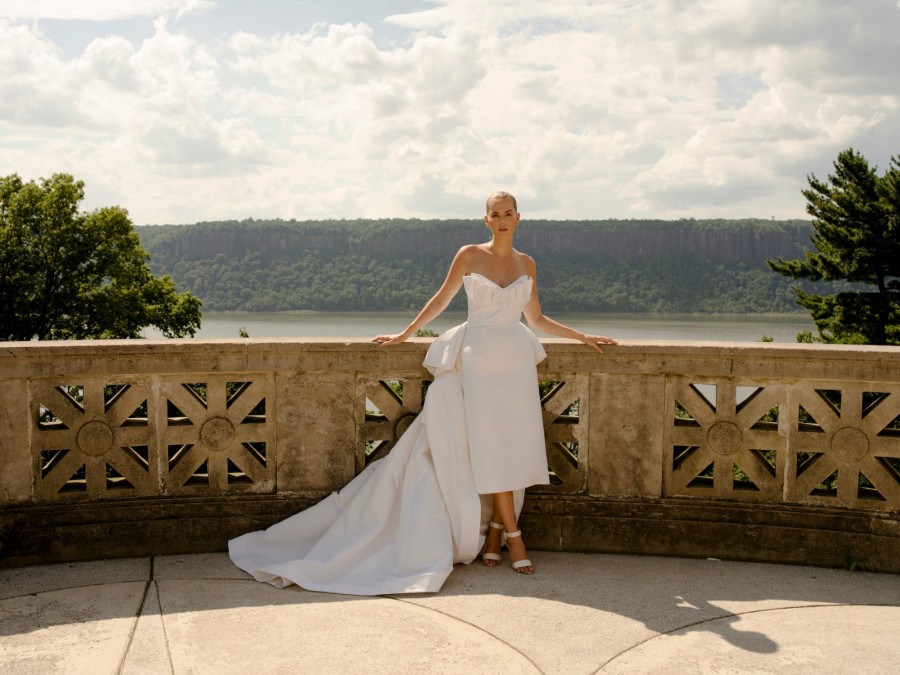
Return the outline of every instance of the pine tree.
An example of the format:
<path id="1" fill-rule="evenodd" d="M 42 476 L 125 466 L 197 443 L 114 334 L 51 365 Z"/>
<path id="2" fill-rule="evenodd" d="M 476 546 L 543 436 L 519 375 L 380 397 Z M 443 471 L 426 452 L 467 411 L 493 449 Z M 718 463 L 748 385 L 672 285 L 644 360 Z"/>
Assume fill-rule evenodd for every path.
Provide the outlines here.
<path id="1" fill-rule="evenodd" d="M 767 261 L 772 270 L 791 278 L 843 282 L 841 290 L 831 295 L 818 295 L 793 286 L 798 304 L 810 310 L 822 341 L 834 343 L 900 344 L 900 157 L 892 158 L 890 167 L 881 178 L 861 154 L 849 148 L 839 154 L 834 164 L 835 172 L 823 182 L 811 174 L 808 178 L 810 188 L 802 191 L 807 201 L 807 212 L 814 217 L 812 241 L 816 251 L 807 251 L 804 258 L 787 261 L 780 259 Z"/>

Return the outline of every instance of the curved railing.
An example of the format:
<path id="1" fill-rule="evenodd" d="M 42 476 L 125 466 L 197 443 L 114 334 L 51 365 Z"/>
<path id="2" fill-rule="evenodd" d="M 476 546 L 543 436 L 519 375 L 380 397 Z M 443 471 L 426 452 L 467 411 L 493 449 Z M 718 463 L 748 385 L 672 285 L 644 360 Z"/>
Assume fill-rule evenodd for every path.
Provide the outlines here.
<path id="1" fill-rule="evenodd" d="M 370 461 L 383 456 L 421 408 L 430 376 L 421 366 L 427 339 L 383 349 L 362 340 L 304 339 L 240 340 L 98 341 L 0 343 L 0 562 L 7 565 L 53 560 L 218 550 L 235 534 L 266 526 L 343 486 Z M 546 438 L 553 485 L 531 489 L 522 520 L 534 548 L 683 555 L 900 570 L 900 349 L 886 347 L 630 341 L 599 355 L 581 345 L 555 340 L 544 342 L 549 356 L 540 366 Z"/>

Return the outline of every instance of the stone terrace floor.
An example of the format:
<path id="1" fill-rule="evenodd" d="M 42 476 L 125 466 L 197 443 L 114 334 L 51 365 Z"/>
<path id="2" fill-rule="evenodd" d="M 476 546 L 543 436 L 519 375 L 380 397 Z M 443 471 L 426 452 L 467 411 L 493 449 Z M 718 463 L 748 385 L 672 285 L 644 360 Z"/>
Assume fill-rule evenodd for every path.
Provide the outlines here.
<path id="1" fill-rule="evenodd" d="M 900 662 L 900 576 L 864 572 L 698 559 L 532 552 L 537 573 L 530 577 L 515 574 L 510 567 L 458 566 L 439 595 L 360 597 L 313 593 L 293 587 L 281 590 L 256 582 L 231 565 L 225 553 L 73 563 L 0 570 L 0 673 L 306 673 L 663 673 L 897 673 Z"/>

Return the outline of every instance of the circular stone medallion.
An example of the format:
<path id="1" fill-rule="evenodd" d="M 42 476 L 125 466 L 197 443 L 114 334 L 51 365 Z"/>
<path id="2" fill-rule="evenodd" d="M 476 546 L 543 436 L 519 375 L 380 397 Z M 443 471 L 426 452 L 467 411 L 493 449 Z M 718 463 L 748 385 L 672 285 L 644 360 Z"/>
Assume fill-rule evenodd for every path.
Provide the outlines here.
<path id="1" fill-rule="evenodd" d="M 106 423 L 99 421 L 91 421 L 82 426 L 79 430 L 76 437 L 78 448 L 84 453 L 91 456 L 99 456 L 104 454 L 112 447 L 114 438 L 113 434 L 110 428 Z"/>
<path id="2" fill-rule="evenodd" d="M 235 433 L 233 424 L 227 419 L 220 417 L 213 417 L 205 422 L 202 427 L 200 433 L 200 437 L 203 442 L 210 450 L 217 451 L 224 449 L 229 446 L 234 439 Z"/>
<path id="3" fill-rule="evenodd" d="M 831 442 L 831 446 L 832 450 L 840 460 L 850 463 L 859 461 L 868 454 L 869 446 L 869 441 L 866 435 L 858 429 L 850 427 L 845 427 L 838 430 L 833 436 Z"/>
<path id="4" fill-rule="evenodd" d="M 710 448 L 715 452 L 722 455 L 728 455 L 732 454 L 738 450 L 742 441 L 742 432 L 734 423 L 726 421 L 718 421 L 709 430 L 707 438 Z"/>

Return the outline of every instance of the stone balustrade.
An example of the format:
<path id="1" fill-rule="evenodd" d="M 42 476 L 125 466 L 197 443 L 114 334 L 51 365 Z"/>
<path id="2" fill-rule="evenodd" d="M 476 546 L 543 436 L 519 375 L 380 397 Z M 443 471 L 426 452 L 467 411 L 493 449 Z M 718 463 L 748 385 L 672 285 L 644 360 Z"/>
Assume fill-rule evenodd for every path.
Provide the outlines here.
<path id="1" fill-rule="evenodd" d="M 0 343 L 0 563 L 8 565 L 54 560 L 222 550 L 229 537 L 270 524 L 340 488 L 369 463 L 383 456 L 420 410 L 430 377 L 421 365 L 428 339 L 384 349 L 356 339 L 97 341 Z M 631 341 L 597 354 L 577 343 L 545 340 L 548 357 L 539 367 L 551 485 L 530 489 L 521 523 L 533 548 L 695 556 L 801 563 L 900 572 L 900 349 L 887 347 Z"/>

